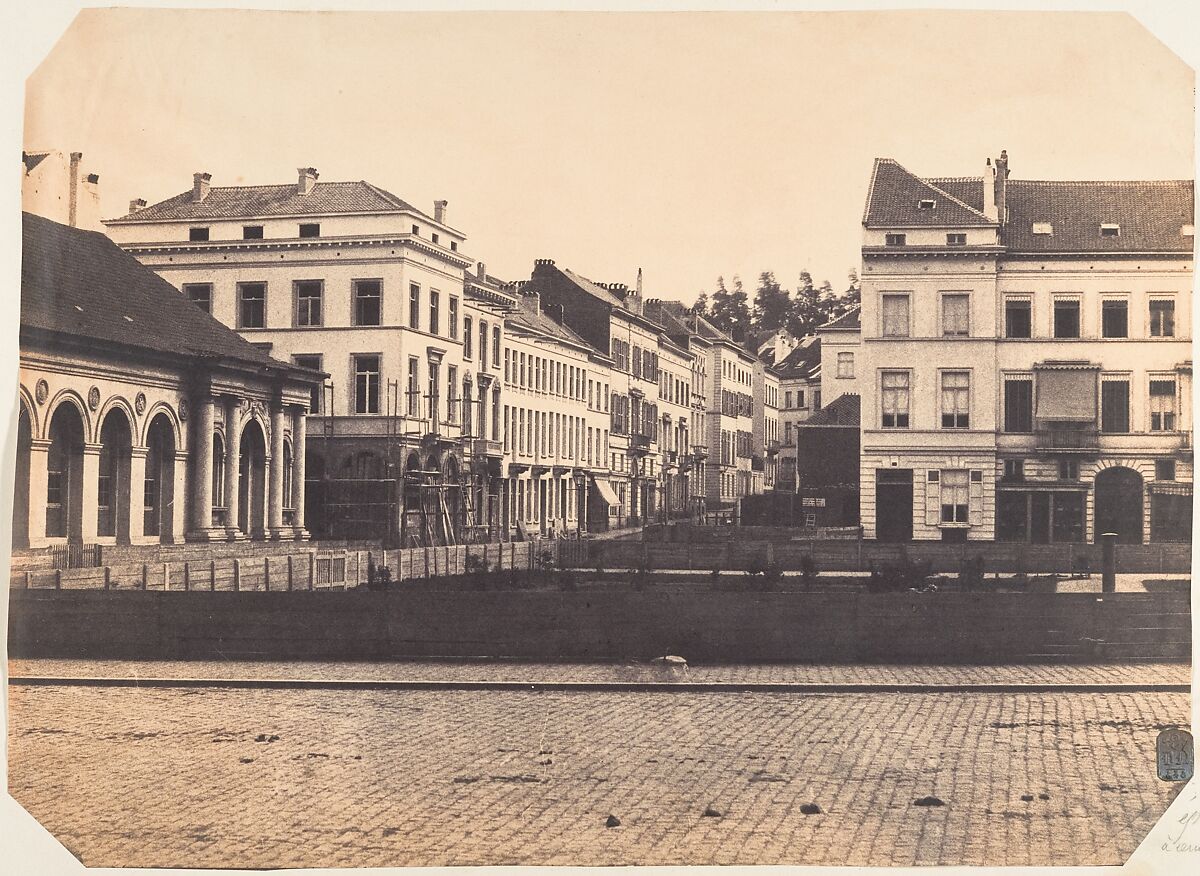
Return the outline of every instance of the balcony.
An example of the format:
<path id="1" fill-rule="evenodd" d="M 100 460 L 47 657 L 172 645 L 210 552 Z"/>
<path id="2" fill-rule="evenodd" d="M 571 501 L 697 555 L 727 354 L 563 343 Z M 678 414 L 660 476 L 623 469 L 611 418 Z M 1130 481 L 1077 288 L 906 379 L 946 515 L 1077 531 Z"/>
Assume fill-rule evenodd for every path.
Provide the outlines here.
<path id="1" fill-rule="evenodd" d="M 773 440 L 766 443 L 766 452 L 768 456 L 777 456 L 782 448 L 781 442 L 777 440 Z"/>
<path id="2" fill-rule="evenodd" d="M 668 450 L 664 453 L 667 465 L 674 465 L 678 463 L 678 450 Z"/>
<path id="3" fill-rule="evenodd" d="M 692 446 L 692 454 L 697 462 L 702 462 L 708 458 L 708 446 L 701 444 L 696 444 Z"/>
<path id="4" fill-rule="evenodd" d="M 1036 449 L 1058 453 L 1093 453 L 1099 450 L 1099 434 L 1095 428 L 1060 428 L 1056 429 L 1039 429 L 1036 433 Z"/>
<path id="5" fill-rule="evenodd" d="M 629 436 L 629 449 L 632 453 L 643 454 L 650 452 L 651 439 L 649 435 L 636 434 Z"/>
<path id="6" fill-rule="evenodd" d="M 472 442 L 472 451 L 474 455 L 493 458 L 502 458 L 503 454 L 503 450 L 501 442 L 480 438 L 475 438 Z"/>
<path id="7" fill-rule="evenodd" d="M 1188 430 L 1178 432 L 1179 441 L 1177 449 L 1177 453 L 1186 458 L 1190 459 L 1193 455 L 1192 431 Z"/>

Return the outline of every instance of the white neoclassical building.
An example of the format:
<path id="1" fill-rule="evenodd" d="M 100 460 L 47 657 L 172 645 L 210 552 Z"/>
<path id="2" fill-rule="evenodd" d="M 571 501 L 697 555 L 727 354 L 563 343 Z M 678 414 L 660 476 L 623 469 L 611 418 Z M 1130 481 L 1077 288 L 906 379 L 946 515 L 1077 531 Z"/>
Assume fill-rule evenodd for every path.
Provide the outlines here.
<path id="1" fill-rule="evenodd" d="M 14 548 L 41 548 L 58 543 L 139 545 L 191 541 L 305 538 L 303 490 L 305 420 L 312 391 L 324 375 L 274 360 L 180 296 L 176 290 L 100 233 L 72 228 L 26 212 L 24 216 L 19 376 L 20 408 L 14 503 Z"/>

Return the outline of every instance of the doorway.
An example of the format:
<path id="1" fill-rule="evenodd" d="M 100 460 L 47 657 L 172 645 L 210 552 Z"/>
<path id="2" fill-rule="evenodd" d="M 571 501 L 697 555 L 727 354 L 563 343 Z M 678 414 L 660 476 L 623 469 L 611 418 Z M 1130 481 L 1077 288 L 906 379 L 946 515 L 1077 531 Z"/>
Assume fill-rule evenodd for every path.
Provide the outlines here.
<path id="1" fill-rule="evenodd" d="M 1095 481 L 1095 521 L 1094 538 L 1098 544 L 1101 535 L 1111 532 L 1116 533 L 1118 544 L 1140 544 L 1143 540 L 1143 480 L 1141 475 L 1133 469 L 1118 466 L 1106 469 L 1098 474 Z"/>
<path id="2" fill-rule="evenodd" d="M 905 542 L 913 540 L 913 471 L 909 469 L 888 468 L 876 470 L 876 537 L 879 542 Z"/>

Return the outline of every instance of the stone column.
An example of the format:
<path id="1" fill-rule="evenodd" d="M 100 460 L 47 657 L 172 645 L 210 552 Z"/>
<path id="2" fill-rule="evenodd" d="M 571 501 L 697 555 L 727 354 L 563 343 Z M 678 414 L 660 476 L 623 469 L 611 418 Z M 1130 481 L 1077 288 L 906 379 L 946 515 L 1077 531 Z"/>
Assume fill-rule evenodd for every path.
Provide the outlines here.
<path id="1" fill-rule="evenodd" d="M 225 403 L 225 491 L 224 502 L 226 509 L 225 525 L 226 537 L 231 540 L 245 538 L 247 534 L 241 533 L 238 525 L 240 484 L 240 446 L 242 421 L 240 399 L 230 396 Z"/>
<path id="2" fill-rule="evenodd" d="M 102 444 L 83 444 L 80 520 L 81 524 L 80 538 L 84 544 L 94 544 L 97 538 L 98 524 L 98 501 L 99 467 Z"/>
<path id="3" fill-rule="evenodd" d="M 48 482 L 48 455 L 51 444 L 49 440 L 32 439 L 30 443 L 29 462 L 28 515 L 28 541 L 31 548 L 42 547 L 47 544 L 46 533 L 46 506 Z"/>
<path id="4" fill-rule="evenodd" d="M 292 435 L 292 483 L 293 495 L 292 499 L 294 536 L 298 539 L 308 539 L 308 534 L 305 528 L 305 487 L 306 465 L 306 409 L 302 406 L 294 407 Z"/>
<path id="5" fill-rule="evenodd" d="M 214 417 L 214 400 L 210 395 L 198 399 L 195 428 L 195 440 L 192 446 L 194 479 L 190 493 L 192 501 L 189 540 L 206 541 L 213 537 L 212 510 L 214 498 L 212 494 Z M 182 501 L 182 495 L 176 495 L 176 502 Z"/>
<path id="6" fill-rule="evenodd" d="M 144 503 L 144 486 L 148 453 L 148 447 L 132 447 L 130 458 L 128 515 L 127 530 L 130 544 L 139 544 L 143 541 L 145 512 Z"/>
<path id="7" fill-rule="evenodd" d="M 268 478 L 267 537 L 276 540 L 282 537 L 284 495 L 283 497 L 284 475 L 284 412 L 282 403 L 274 402 L 271 409 L 271 455 L 268 465 Z"/>

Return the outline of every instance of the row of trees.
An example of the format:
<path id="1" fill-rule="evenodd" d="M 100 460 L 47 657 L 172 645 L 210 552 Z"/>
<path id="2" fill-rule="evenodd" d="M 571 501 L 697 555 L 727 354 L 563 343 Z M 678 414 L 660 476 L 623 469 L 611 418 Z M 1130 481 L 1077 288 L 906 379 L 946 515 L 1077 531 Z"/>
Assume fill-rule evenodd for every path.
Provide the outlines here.
<path id="1" fill-rule="evenodd" d="M 703 316 L 741 343 L 754 336 L 760 338 L 782 329 L 799 338 L 811 333 L 816 327 L 840 316 L 861 302 L 858 271 L 851 269 L 848 276 L 848 285 L 845 291 L 837 294 L 828 280 L 816 287 L 808 271 L 801 271 L 795 293 L 782 286 L 771 270 L 760 273 L 752 305 L 739 277 L 733 276 L 732 288 L 727 287 L 723 277 L 718 277 L 716 289 L 711 296 L 703 290 L 691 311 Z"/>

